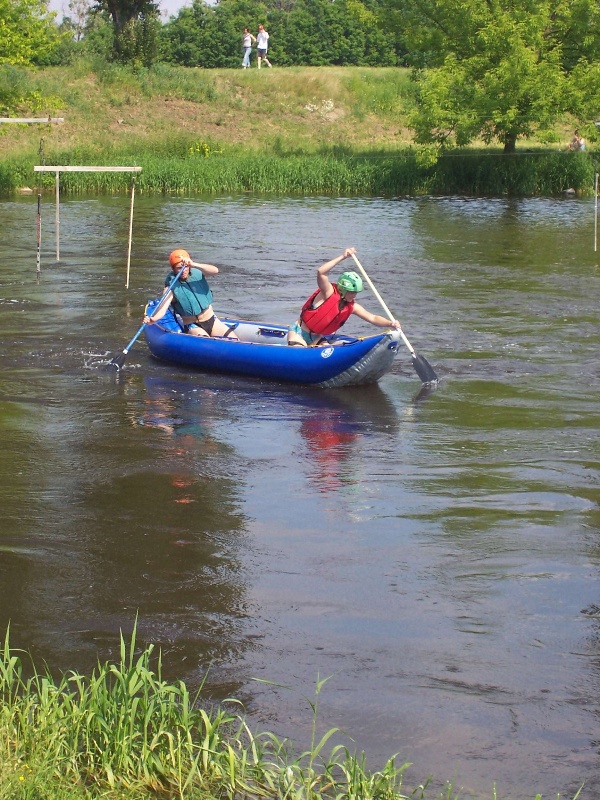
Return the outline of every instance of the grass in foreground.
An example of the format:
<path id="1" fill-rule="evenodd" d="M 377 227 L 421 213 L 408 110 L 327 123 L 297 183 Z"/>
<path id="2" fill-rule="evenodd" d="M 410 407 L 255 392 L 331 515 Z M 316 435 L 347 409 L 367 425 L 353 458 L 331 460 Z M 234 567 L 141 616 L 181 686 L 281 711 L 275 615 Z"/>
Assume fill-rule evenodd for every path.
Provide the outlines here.
<path id="1" fill-rule="evenodd" d="M 120 662 L 100 664 L 89 678 L 70 672 L 56 682 L 48 672 L 41 674 L 33 666 L 32 677 L 25 678 L 22 657 L 10 648 L 8 631 L 0 658 L 0 800 L 25 800 L 90 800 L 94 798 L 183 798 L 209 800 L 213 798 L 280 798 L 284 800 L 314 800 L 328 797 L 337 800 L 425 800 L 432 797 L 453 800 L 461 795 L 449 783 L 444 791 L 432 795 L 426 783 L 409 792 L 403 788 L 403 773 L 409 765 L 396 766 L 392 757 L 381 771 L 369 772 L 364 758 L 339 745 L 326 750 L 337 728 L 317 737 L 318 696 L 325 681 L 317 682 L 315 701 L 311 703 L 313 722 L 309 749 L 295 757 L 289 744 L 269 733 L 253 734 L 242 717 L 223 708 L 207 709 L 200 704 L 200 693 L 192 696 L 182 681 L 171 685 L 162 680 L 160 654 L 152 668 L 152 646 L 137 654 L 135 629 L 128 645 L 121 635 Z"/>

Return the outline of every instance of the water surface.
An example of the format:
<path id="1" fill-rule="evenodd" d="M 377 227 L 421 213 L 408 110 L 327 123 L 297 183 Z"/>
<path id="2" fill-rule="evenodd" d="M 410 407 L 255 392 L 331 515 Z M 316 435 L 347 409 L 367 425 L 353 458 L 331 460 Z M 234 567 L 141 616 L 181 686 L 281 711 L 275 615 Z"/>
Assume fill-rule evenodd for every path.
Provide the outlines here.
<path id="1" fill-rule="evenodd" d="M 99 658 L 117 657 L 119 630 L 130 633 L 137 613 L 141 640 L 162 646 L 167 676 L 198 684 L 207 673 L 208 698 L 240 697 L 254 725 L 307 746 L 316 681 L 331 676 L 319 697 L 321 730 L 336 726 L 346 732 L 336 740 L 366 752 L 373 769 L 398 752 L 411 788 L 432 773 L 436 785 L 450 778 L 469 795 L 523 798 L 571 795 L 585 781 L 584 799 L 600 795 L 600 618 L 584 613 L 600 605 L 600 568 L 598 256 L 593 251 L 593 204 L 579 200 L 357 199 L 263 199 L 248 197 L 215 200 L 136 198 L 130 288 L 125 289 L 129 206 L 125 198 L 85 198 L 61 202 L 60 263 L 54 259 L 54 207 L 43 201 L 41 283 L 35 281 L 35 197 L 0 204 L 3 238 L 0 248 L 0 498 L 3 508 L 0 542 L 0 631 L 11 621 L 11 641 L 58 669 L 90 670 Z M 376 386 L 323 391 L 185 371 L 153 360 L 140 339 L 119 375 L 102 368 L 139 328 L 145 301 L 161 287 L 169 251 L 178 245 L 222 270 L 211 283 L 220 312 L 291 323 L 314 284 L 315 268 L 351 244 L 417 351 L 427 357 L 443 380 L 437 390 L 423 397 L 407 350 L 401 351 L 393 370 Z M 378 313 L 377 299 L 365 292 L 363 305 Z M 370 327 L 348 323 L 347 330 L 366 332 Z"/>

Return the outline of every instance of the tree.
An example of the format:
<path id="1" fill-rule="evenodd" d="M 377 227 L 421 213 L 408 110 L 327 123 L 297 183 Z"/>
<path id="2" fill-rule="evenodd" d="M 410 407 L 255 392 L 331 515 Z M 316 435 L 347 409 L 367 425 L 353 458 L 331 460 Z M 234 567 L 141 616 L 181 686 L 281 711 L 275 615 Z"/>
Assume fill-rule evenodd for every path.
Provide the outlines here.
<path id="1" fill-rule="evenodd" d="M 58 37 L 57 29 L 54 24 L 55 14 L 49 13 L 47 0 L 0 0 L 0 64 L 21 65 L 33 64 L 42 59 L 55 47 Z"/>
<path id="2" fill-rule="evenodd" d="M 79 42 L 84 35 L 91 7 L 90 0 L 69 0 L 68 6 L 70 14 L 68 18 L 73 27 L 73 33 L 75 41 Z"/>
<path id="3" fill-rule="evenodd" d="M 259 22 L 264 23 L 270 35 L 269 52 L 277 66 L 364 65 L 377 66 L 398 64 L 396 33 L 381 30 L 372 7 L 377 7 L 378 0 L 267 0 L 220 0 L 214 5 L 202 0 L 193 0 L 192 7 L 185 7 L 163 27 L 161 36 L 163 56 L 165 60 L 190 66 L 215 67 L 241 67 L 241 35 L 244 27 L 248 26 L 255 31 Z"/>
<path id="4" fill-rule="evenodd" d="M 544 139 L 561 115 L 575 110 L 575 98 L 582 108 L 585 92 L 580 81 L 575 92 L 575 74 L 580 75 L 600 57 L 599 9 L 594 0 L 429 0 L 387 0 L 391 24 L 402 29 L 406 36 L 416 79 L 415 106 L 410 118 L 418 142 L 463 145 L 480 136 L 485 142 L 500 141 L 506 153 L 514 152 L 519 137 L 537 135 Z"/>
<path id="5" fill-rule="evenodd" d="M 171 19 L 163 28 L 161 37 L 162 41 L 162 56 L 164 60 L 188 66 L 200 66 L 205 68 L 224 67 L 240 67 L 242 62 L 242 31 L 245 26 L 256 29 L 259 20 L 267 20 L 266 6 L 254 0 L 223 0 L 215 5 L 210 5 L 202 0 L 193 0 L 192 6 L 182 8 L 176 17 Z"/>
<path id="6" fill-rule="evenodd" d="M 109 15 L 111 19 L 113 28 L 113 54 L 115 59 L 124 63 L 142 64 L 149 67 L 154 61 L 158 53 L 158 38 L 160 26 L 158 4 L 152 0 L 96 0 L 96 9 Z"/>

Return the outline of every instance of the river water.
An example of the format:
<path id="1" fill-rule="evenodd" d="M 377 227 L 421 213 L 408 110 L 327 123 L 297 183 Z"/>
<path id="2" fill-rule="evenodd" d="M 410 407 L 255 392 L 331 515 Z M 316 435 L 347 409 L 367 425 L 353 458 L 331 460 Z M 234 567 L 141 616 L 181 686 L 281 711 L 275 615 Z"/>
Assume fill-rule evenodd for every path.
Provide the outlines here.
<path id="1" fill-rule="evenodd" d="M 583 799 L 600 797 L 600 466 L 599 259 L 594 250 L 594 201 L 565 200 L 373 199 L 273 199 L 249 197 L 209 199 L 136 198 L 129 288 L 125 289 L 129 210 L 127 198 L 83 198 L 61 202 L 60 261 L 55 258 L 53 202 L 42 202 L 41 280 L 36 282 L 36 198 L 0 202 L 0 436 L 0 631 L 10 622 L 11 642 L 52 668 L 90 671 L 98 659 L 117 658 L 119 631 L 130 633 L 137 615 L 140 640 L 162 646 L 166 677 L 196 685 L 207 676 L 207 699 L 240 698 L 255 730 L 270 730 L 307 747 L 317 680 L 330 677 L 319 695 L 319 731 L 340 727 L 336 740 L 365 752 L 373 769 L 398 752 L 398 762 L 410 761 L 406 789 L 432 776 L 436 787 L 451 779 L 464 796 L 515 798 L 570 796 L 584 783 Z M 315 283 L 315 267 L 351 244 L 418 353 L 427 357 L 443 380 L 436 390 L 424 396 L 406 349 L 378 386 L 324 391 L 197 373 L 155 362 L 140 338 L 120 374 L 104 368 L 139 328 L 145 301 L 160 290 L 170 250 L 179 245 L 222 270 L 212 281 L 217 311 L 273 322 L 291 322 Z M 366 291 L 362 304 L 377 313 L 377 300 Z"/>

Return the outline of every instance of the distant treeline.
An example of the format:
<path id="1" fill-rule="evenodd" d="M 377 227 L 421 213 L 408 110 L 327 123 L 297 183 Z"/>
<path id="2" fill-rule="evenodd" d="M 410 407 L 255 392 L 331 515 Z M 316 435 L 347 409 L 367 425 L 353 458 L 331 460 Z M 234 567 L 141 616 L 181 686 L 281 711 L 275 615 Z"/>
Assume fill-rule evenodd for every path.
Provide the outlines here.
<path id="1" fill-rule="evenodd" d="M 236 68 L 241 66 L 243 29 L 247 26 L 256 37 L 259 23 L 264 25 L 269 34 L 269 58 L 276 66 L 403 66 L 406 48 L 398 32 L 384 29 L 375 17 L 378 0 L 297 0 L 274 3 L 250 3 L 246 0 L 221 0 L 215 5 L 199 0 L 193 0 L 192 5 L 181 9 L 178 14 L 162 24 L 157 20 L 146 20 L 146 28 L 138 39 L 141 60 L 160 61 L 189 67 L 220 68 Z M 41 65 L 58 65 L 68 63 L 75 55 L 108 52 L 112 45 L 113 27 L 107 15 L 90 13 L 79 21 L 67 17 L 62 24 L 63 31 L 76 31 L 76 38 L 66 38 L 48 57 L 36 61 Z"/>

